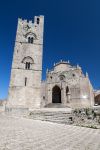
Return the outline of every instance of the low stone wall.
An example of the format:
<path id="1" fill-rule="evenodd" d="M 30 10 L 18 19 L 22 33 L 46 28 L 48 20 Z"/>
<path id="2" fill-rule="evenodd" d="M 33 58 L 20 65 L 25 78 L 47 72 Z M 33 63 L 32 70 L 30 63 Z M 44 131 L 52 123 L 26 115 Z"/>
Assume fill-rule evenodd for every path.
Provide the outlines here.
<path id="1" fill-rule="evenodd" d="M 23 117 L 28 116 L 29 112 L 29 109 L 28 108 L 24 108 L 18 107 L 20 108 L 17 107 L 13 108 L 15 107 L 10 108 L 6 107 L 5 110 L 6 115 L 15 116 L 17 116 L 22 117 L 23 115 Z"/>
<path id="2" fill-rule="evenodd" d="M 73 125 L 88 127 L 93 128 L 97 129 L 95 128 L 100 128 L 100 108 L 83 108 L 81 109 L 75 109 L 73 110 L 70 118 L 69 119 L 71 120 L 71 124 L 75 124 Z"/>

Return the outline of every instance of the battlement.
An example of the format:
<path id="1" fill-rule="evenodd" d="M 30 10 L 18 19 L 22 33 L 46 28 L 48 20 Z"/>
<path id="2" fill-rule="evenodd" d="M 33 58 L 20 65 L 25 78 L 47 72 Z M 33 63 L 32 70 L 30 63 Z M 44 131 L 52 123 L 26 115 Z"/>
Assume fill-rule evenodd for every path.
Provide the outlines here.
<path id="1" fill-rule="evenodd" d="M 69 59 L 68 61 L 64 61 L 62 60 L 59 62 L 54 64 L 54 66 L 56 66 L 62 64 L 66 64 L 70 65 Z"/>
<path id="2" fill-rule="evenodd" d="M 66 70 L 65 68 L 67 68 L 68 70 L 70 69 L 70 70 L 81 70 L 81 67 L 78 64 L 76 66 L 71 64 L 69 60 L 68 61 L 61 60 L 59 62 L 56 63 L 54 63 L 54 68 L 49 70 L 47 69 L 46 73 L 48 74 L 49 73 L 52 74 L 54 72 L 54 70 L 59 70 L 58 68 L 60 68 L 60 70 L 62 70 L 62 68 L 64 68 L 64 70 Z M 68 68 L 70 68 L 68 69 Z"/>
<path id="3" fill-rule="evenodd" d="M 44 22 L 44 16 L 42 15 L 38 16 L 35 16 L 33 20 L 29 20 L 20 18 L 18 18 L 18 22 L 24 24 L 32 24 L 30 25 L 34 24 L 36 25 L 37 24 L 38 25 Z"/>
<path id="4" fill-rule="evenodd" d="M 35 44 L 43 44 L 43 39 L 44 23 L 44 16 L 35 16 L 33 20 L 29 20 L 20 18 L 18 18 L 18 23 L 17 30 L 16 41 L 19 42 L 17 41 L 25 43 L 28 42 L 28 38 L 31 37 L 29 38 L 33 38 Z M 26 36 L 27 35 L 29 36 Z"/>

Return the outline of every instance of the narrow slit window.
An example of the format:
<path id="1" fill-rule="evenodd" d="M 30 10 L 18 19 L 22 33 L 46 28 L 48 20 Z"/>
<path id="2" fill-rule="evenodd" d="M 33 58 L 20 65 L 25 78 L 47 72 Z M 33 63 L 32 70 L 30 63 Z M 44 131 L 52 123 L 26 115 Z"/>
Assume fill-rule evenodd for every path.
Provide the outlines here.
<path id="1" fill-rule="evenodd" d="M 69 87 L 67 85 L 66 90 L 66 95 L 68 95 L 69 91 Z"/>
<path id="2" fill-rule="evenodd" d="M 28 71 L 30 68 L 30 61 L 28 64 Z"/>
<path id="3" fill-rule="evenodd" d="M 28 69 L 28 62 L 26 62 L 25 67 L 25 69 Z"/>
<path id="4" fill-rule="evenodd" d="M 37 18 L 37 24 L 39 24 L 40 20 L 41 19 Z"/>
<path id="5" fill-rule="evenodd" d="M 29 44 L 31 42 L 31 38 L 29 36 L 28 41 Z"/>
<path id="6" fill-rule="evenodd" d="M 31 44 L 33 44 L 33 36 L 31 39 Z"/>
<path id="7" fill-rule="evenodd" d="M 27 78 L 25 76 L 25 87 L 27 84 Z"/>

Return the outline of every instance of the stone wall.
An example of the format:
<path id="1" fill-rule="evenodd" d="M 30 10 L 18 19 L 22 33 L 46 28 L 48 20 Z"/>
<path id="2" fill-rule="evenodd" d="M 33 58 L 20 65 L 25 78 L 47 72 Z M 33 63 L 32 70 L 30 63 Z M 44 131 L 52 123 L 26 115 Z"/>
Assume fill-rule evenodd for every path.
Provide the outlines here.
<path id="1" fill-rule="evenodd" d="M 17 29 L 15 45 L 13 59 L 12 66 L 10 83 L 9 88 L 8 103 L 8 107 L 17 107 L 34 108 L 38 108 L 40 107 L 41 99 L 41 83 L 42 67 L 42 63 L 43 43 L 43 35 L 44 21 L 44 17 L 42 16 L 35 16 L 34 21 L 35 22 L 19 19 L 18 20 L 18 25 Z"/>

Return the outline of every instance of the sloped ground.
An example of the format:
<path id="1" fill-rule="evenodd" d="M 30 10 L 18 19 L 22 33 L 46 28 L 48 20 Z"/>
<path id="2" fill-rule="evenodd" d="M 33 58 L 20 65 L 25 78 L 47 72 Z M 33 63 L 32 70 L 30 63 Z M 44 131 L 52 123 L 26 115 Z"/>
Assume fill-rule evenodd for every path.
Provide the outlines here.
<path id="1" fill-rule="evenodd" d="M 100 150 L 100 130 L 98 129 L 93 129 L 81 127 L 77 127 L 69 125 L 60 124 L 47 122 L 39 121 L 18 117 L 12 117 L 5 115 L 0 115 L 0 150 Z"/>

